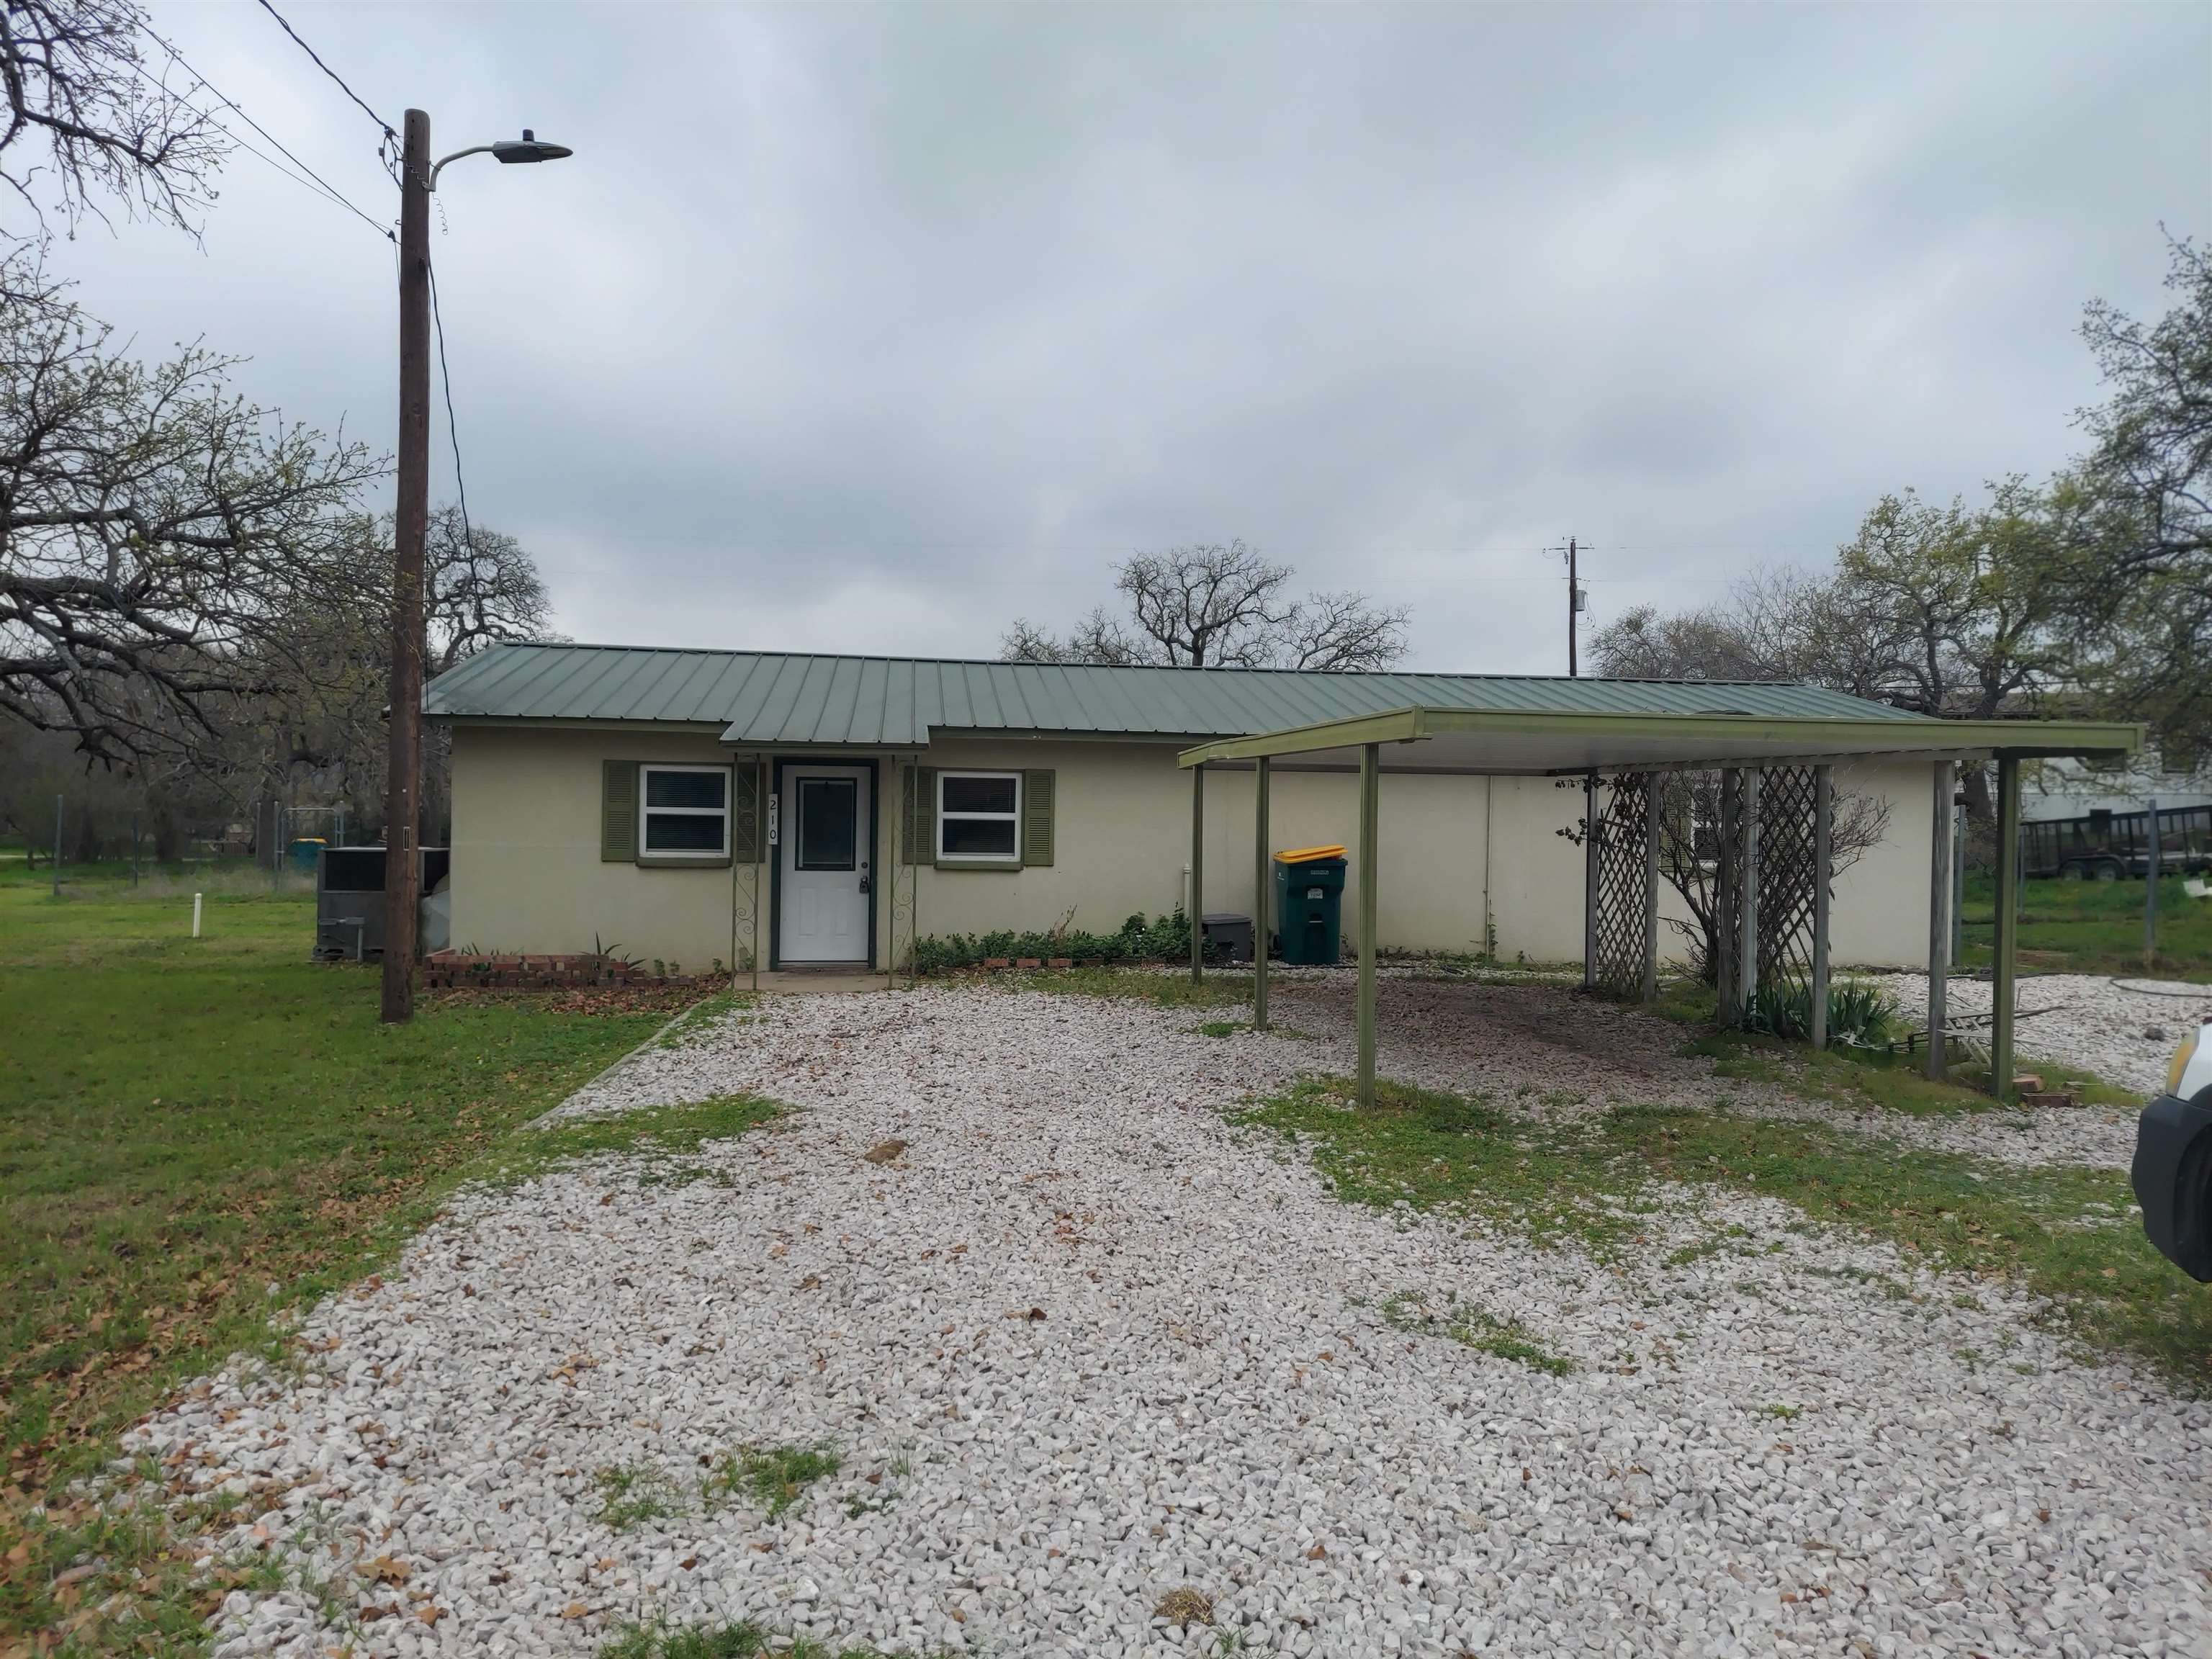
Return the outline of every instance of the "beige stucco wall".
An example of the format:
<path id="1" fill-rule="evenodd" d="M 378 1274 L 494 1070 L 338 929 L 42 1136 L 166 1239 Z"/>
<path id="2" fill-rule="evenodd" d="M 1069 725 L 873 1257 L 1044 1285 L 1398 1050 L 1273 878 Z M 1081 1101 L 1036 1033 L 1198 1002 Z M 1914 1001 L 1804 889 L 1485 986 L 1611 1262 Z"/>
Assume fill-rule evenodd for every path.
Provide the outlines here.
<path id="1" fill-rule="evenodd" d="M 699 966 L 738 960 L 750 940 L 748 923 L 732 952 L 732 872 L 655 869 L 599 861 L 599 788 L 603 760 L 719 762 L 731 757 L 709 731 L 690 735 L 460 726 L 453 756 L 453 942 L 492 949 L 548 951 L 589 949 L 594 935 L 634 956 Z M 1054 770 L 1057 787 L 1054 865 L 1013 871 L 915 871 L 916 923 L 923 934 L 1049 928 L 1068 916 L 1078 928 L 1111 932 L 1133 911 L 1156 916 L 1183 902 L 1189 857 L 1190 775 L 1176 768 L 1174 746 L 1109 742 L 939 739 L 923 757 L 930 766 Z M 1384 775 L 1377 933 L 1385 947 L 1478 951 L 1488 942 L 1503 957 L 1553 962 L 1580 959 L 1583 854 L 1559 833 L 1580 814 L 1580 791 L 1547 780 Z M 1841 877 L 1832 918 L 1836 961 L 1911 966 L 1925 959 L 1930 792 L 1926 765 L 1871 762 L 1838 769 L 1839 787 L 1881 794 L 1893 803 L 1885 840 Z M 1225 770 L 1207 774 L 1205 908 L 1252 913 L 1253 773 Z M 1356 842 L 1357 775 L 1277 769 L 1271 791 L 1273 848 Z M 889 870 L 894 855 L 898 774 L 884 755 L 876 870 Z M 878 878 L 878 961 L 887 959 L 891 905 Z M 1679 955 L 1679 936 L 1662 928 L 1662 951 Z M 1347 880 L 1347 927 L 1358 877 L 1356 860 Z M 1662 884 L 1663 913 L 1680 913 Z"/>

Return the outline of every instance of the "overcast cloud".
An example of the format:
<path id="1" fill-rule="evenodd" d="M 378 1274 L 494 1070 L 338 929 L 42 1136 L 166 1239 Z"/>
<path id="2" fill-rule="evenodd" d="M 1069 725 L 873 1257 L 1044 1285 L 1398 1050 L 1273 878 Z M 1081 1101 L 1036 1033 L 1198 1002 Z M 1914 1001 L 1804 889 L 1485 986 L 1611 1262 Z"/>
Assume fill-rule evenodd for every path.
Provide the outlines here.
<path id="1" fill-rule="evenodd" d="M 1692 602 L 1759 560 L 1820 563 L 1886 489 L 1948 496 L 2008 471 L 2048 471 L 2077 447 L 2069 416 L 2097 392 L 2075 325 L 2089 297 L 2161 310 L 2162 236 L 2212 229 L 2212 7 L 1113 9 L 342 6 L 298 3 L 291 20 L 380 113 L 428 108 L 439 154 L 532 127 L 578 155 L 538 169 L 464 161 L 445 174 L 434 240 L 471 512 L 539 555 L 567 633 L 623 642 L 989 656 L 1013 615 L 1062 626 L 1107 592 L 1109 564 L 1132 550 L 1243 536 L 1319 586 L 1356 586 L 1414 609 L 1413 662 L 1437 670 L 1563 671 L 1563 582 L 1539 549 L 1582 537 L 1597 623 L 1638 601 Z M 390 445 L 395 402 L 393 258 L 368 228 L 243 154 L 231 161 L 201 246 L 155 227 L 88 228 L 58 256 L 92 307 L 149 349 L 188 337 L 252 357 L 242 386 L 292 416 Z M 375 216 L 395 212 L 373 128 L 258 7 L 155 4 L 155 23 L 216 85 Z M 453 478 L 441 410 L 432 465 L 441 499 Z"/>

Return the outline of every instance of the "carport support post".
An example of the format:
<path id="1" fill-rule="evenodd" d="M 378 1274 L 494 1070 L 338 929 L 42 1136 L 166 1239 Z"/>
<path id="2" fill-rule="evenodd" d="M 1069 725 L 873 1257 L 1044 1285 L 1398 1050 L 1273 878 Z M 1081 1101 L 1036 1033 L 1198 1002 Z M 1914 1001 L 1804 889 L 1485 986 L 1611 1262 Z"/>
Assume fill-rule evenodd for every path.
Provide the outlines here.
<path id="1" fill-rule="evenodd" d="M 1741 839 L 1737 861 L 1740 932 L 1736 956 L 1737 1024 L 1749 1023 L 1758 982 L 1758 907 L 1759 878 L 1758 852 L 1761 772 L 1753 767 L 1741 770 Z"/>
<path id="2" fill-rule="evenodd" d="M 2001 1100 L 2013 1100 L 2015 962 L 2018 921 L 2015 908 L 2008 902 L 2015 886 L 2020 862 L 2019 834 L 2021 817 L 2020 763 L 2016 757 L 2000 755 L 1997 763 L 1998 787 L 1996 888 L 1996 896 L 1992 975 L 1991 1079 L 1993 1091 Z"/>
<path id="3" fill-rule="evenodd" d="M 1642 1000 L 1649 1004 L 1657 1000 L 1658 927 L 1658 880 L 1660 836 L 1659 809 L 1661 781 L 1658 774 L 1645 776 L 1644 835 L 1644 887 L 1643 890 L 1644 949 Z"/>
<path id="4" fill-rule="evenodd" d="M 1583 775 L 1584 876 L 1585 879 L 1583 950 L 1583 988 L 1587 993 L 1595 988 L 1595 963 L 1601 862 L 1600 829 L 1596 802 L 1597 775 L 1593 771 Z"/>
<path id="5" fill-rule="evenodd" d="M 1271 769 L 1269 757 L 1261 755 L 1255 762 L 1254 940 L 1255 994 L 1254 1028 L 1265 1030 L 1268 1025 L 1268 910 L 1270 896 L 1269 821 Z"/>
<path id="6" fill-rule="evenodd" d="M 1204 947 L 1203 917 L 1204 769 L 1202 764 L 1191 768 L 1193 781 L 1192 811 L 1192 841 L 1190 858 L 1190 913 L 1188 919 L 1190 931 L 1191 975 L 1194 983 L 1202 982 Z"/>
<path id="7" fill-rule="evenodd" d="M 1933 767 L 1933 804 L 1928 966 L 1929 984 L 1928 1002 L 1929 1044 L 1925 1065 L 1928 1077 L 1939 1080 L 1946 1074 L 1946 1050 L 1943 1032 L 1948 1013 L 1948 977 L 1950 935 L 1948 910 L 1952 885 L 1950 866 L 1954 764 L 1942 761 Z"/>
<path id="8" fill-rule="evenodd" d="M 2144 966 L 2147 970 L 2153 967 L 2156 953 L 2158 906 L 2158 888 L 2161 861 L 2158 799 L 2153 796 L 2147 803 L 2147 855 Z"/>
<path id="9" fill-rule="evenodd" d="M 1358 1041 L 1358 1102 L 1362 1107 L 1373 1107 L 1376 1049 L 1376 923 L 1379 800 L 1379 744 L 1370 743 L 1362 746 L 1360 774 L 1361 795 L 1358 852 L 1359 863 L 1358 970 L 1357 1022 Z"/>
<path id="10" fill-rule="evenodd" d="M 1737 903 L 1739 891 L 1738 853 L 1741 836 L 1730 836 L 1726 830 L 1740 814 L 1741 774 L 1740 768 L 1723 768 L 1719 793 L 1719 817 L 1716 830 L 1716 918 L 1713 933 L 1717 1006 L 1722 1025 L 1735 1024 L 1739 999 L 1736 957 L 1740 931 L 1731 907 Z"/>
<path id="11" fill-rule="evenodd" d="M 764 755 L 756 755 L 756 785 L 754 795 L 756 861 L 752 873 L 752 936 L 750 953 L 750 990 L 757 998 L 760 988 L 761 954 L 760 940 L 761 913 L 763 905 L 763 872 L 770 866 L 775 854 L 768 844 L 767 767 Z"/>
<path id="12" fill-rule="evenodd" d="M 1826 764 L 1814 768 L 1814 901 L 1809 1022 L 1809 1040 L 1815 1050 L 1826 1047 L 1830 971 L 1830 913 L 1832 872 L 1832 768 Z"/>

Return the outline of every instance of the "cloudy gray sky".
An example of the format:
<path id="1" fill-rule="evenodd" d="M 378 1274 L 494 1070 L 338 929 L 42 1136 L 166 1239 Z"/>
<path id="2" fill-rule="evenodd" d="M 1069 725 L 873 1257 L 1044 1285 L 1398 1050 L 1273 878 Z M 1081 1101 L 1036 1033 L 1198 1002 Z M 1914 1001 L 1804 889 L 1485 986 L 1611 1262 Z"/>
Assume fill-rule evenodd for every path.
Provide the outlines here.
<path id="1" fill-rule="evenodd" d="M 1243 536 L 1319 586 L 1355 586 L 1414 608 L 1413 662 L 1431 669 L 1561 671 L 1564 583 L 1541 549 L 1583 538 L 1598 623 L 1638 601 L 1696 602 L 1756 562 L 1822 562 L 1885 489 L 1944 495 L 2063 461 L 2095 376 L 2073 331 L 2089 297 L 2160 310 L 2161 234 L 2212 231 L 2212 7 L 830 8 L 283 5 L 303 35 L 385 117 L 428 108 L 440 153 L 532 126 L 579 153 L 534 170 L 464 161 L 446 174 L 434 240 L 471 510 L 541 557 L 567 633 L 628 642 L 988 655 L 1013 615 L 1060 626 L 1106 593 L 1110 562 L 1133 550 Z M 396 380 L 392 252 L 362 223 L 243 154 L 229 164 L 201 247 L 158 228 L 87 228 L 58 255 L 93 307 L 149 348 L 191 337 L 250 357 L 241 385 L 295 417 L 391 443 Z M 226 94 L 375 216 L 394 211 L 374 130 L 258 7 L 154 4 L 156 26 Z M 452 490 L 441 412 L 433 477 Z"/>

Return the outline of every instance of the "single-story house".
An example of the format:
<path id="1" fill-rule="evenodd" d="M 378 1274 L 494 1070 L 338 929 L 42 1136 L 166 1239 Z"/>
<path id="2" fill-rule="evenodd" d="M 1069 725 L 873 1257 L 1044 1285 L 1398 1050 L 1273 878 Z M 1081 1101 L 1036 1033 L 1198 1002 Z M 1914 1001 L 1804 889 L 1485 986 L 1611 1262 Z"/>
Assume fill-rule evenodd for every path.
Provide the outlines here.
<path id="1" fill-rule="evenodd" d="M 1813 687 L 1475 675 L 1093 666 L 511 642 L 486 648 L 428 687 L 425 715 L 452 728 L 451 939 L 464 949 L 552 953 L 605 947 L 696 969 L 750 960 L 757 901 L 763 966 L 889 966 L 920 936 L 1073 927 L 1111 933 L 1133 912 L 1157 915 L 1183 905 L 1190 874 L 1192 781 L 1177 769 L 1178 751 L 1207 740 L 1407 708 L 1919 720 L 1923 718 Z M 1382 946 L 1571 962 L 1583 955 L 1584 857 L 1565 836 L 1583 811 L 1579 782 L 1553 776 L 1475 775 L 1442 768 L 1384 777 L 1381 872 L 1377 928 Z M 1837 766 L 1837 788 L 1892 801 L 1886 836 L 1838 876 L 1832 927 L 1837 963 L 1917 966 L 1927 951 L 1931 817 L 1926 758 L 1875 756 Z M 1203 905 L 1253 914 L 1253 770 L 1230 765 L 1206 769 Z M 1278 848 L 1357 842 L 1358 776 L 1340 766 L 1273 769 L 1269 829 Z"/>

